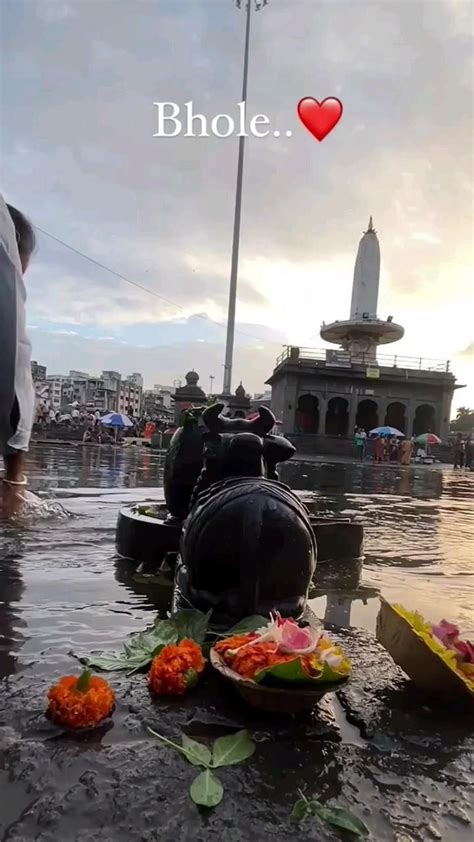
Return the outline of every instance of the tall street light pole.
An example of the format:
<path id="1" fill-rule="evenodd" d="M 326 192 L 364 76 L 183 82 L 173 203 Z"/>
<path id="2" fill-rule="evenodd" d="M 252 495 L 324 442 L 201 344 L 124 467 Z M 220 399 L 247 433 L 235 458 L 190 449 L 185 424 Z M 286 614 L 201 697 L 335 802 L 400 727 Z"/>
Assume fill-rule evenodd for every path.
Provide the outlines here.
<path id="1" fill-rule="evenodd" d="M 236 189 L 231 267 L 228 313 L 223 388 L 223 395 L 230 395 L 231 391 L 235 322 L 238 267 L 240 234 L 241 209 L 245 139 L 245 135 L 241 135 L 239 139 L 239 146 Z M 241 100 L 246 106 L 249 51 L 250 23 L 252 2 L 254 1 L 256 11 L 266 4 L 266 0 L 247 0 L 246 7 L 246 26 L 242 94 Z M 236 0 L 237 7 L 241 8 L 241 0 Z"/>

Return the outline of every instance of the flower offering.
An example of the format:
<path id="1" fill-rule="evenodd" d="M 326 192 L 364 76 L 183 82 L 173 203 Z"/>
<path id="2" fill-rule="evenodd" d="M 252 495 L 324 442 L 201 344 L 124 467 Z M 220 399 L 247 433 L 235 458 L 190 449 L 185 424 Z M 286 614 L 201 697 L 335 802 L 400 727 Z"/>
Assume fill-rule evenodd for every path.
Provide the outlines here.
<path id="1" fill-rule="evenodd" d="M 190 639 L 183 639 L 180 643 L 164 646 L 160 653 L 153 659 L 149 674 L 149 688 L 158 695 L 182 695 L 197 683 L 199 675 L 204 669 L 206 662 L 202 654 L 201 647 L 194 641 Z"/>
<path id="2" fill-rule="evenodd" d="M 324 631 L 316 630 L 308 626 L 302 627 L 293 619 L 284 619 L 276 612 L 270 619 L 269 623 L 255 632 L 226 638 L 215 645 L 214 650 L 229 668 L 242 677 L 258 683 L 276 685 L 295 684 L 301 687 L 338 682 L 348 677 L 351 671 L 351 664 L 340 647 L 333 644 Z"/>
<path id="3" fill-rule="evenodd" d="M 55 722 L 64 726 L 77 729 L 94 727 L 112 714 L 115 704 L 115 694 L 105 679 L 92 675 L 91 670 L 85 669 L 80 676 L 65 676 L 49 690 L 48 695 L 49 702 L 48 713 Z"/>
<path id="4" fill-rule="evenodd" d="M 418 612 L 408 610 L 399 604 L 391 604 L 381 597 L 381 605 L 377 620 L 377 638 L 387 650 L 395 661 L 421 690 L 425 691 L 434 703 L 442 703 L 451 706 L 456 704 L 472 706 L 474 702 L 474 648 L 471 642 L 461 639 L 458 627 L 445 619 L 436 624 L 428 621 Z"/>

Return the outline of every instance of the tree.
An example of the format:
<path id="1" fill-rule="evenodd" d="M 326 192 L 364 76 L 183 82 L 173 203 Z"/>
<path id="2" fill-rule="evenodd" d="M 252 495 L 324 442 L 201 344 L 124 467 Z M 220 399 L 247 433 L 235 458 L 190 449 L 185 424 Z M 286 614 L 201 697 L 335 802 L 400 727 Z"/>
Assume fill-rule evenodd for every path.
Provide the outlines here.
<path id="1" fill-rule="evenodd" d="M 450 430 L 458 432 L 471 432 L 474 428 L 474 409 L 462 406 L 457 409 L 456 419 L 450 423 Z"/>

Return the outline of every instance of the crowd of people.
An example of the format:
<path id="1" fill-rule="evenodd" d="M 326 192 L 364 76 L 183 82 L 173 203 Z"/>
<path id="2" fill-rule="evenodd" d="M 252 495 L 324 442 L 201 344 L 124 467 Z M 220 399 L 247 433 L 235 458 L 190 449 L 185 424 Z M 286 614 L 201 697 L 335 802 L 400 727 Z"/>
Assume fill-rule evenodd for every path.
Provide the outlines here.
<path id="1" fill-rule="evenodd" d="M 410 465 L 412 459 L 419 461 L 427 460 L 428 454 L 424 447 L 416 442 L 415 437 L 409 438 L 382 436 L 374 434 L 367 434 L 365 429 L 356 427 L 354 433 L 354 442 L 360 460 L 371 460 L 377 463 L 388 462 L 403 465 Z M 466 434 L 458 433 L 452 445 L 453 461 L 453 468 L 464 468 L 468 470 L 472 470 L 474 451 L 474 441 L 471 433 Z"/>
<path id="2" fill-rule="evenodd" d="M 462 433 L 458 433 L 454 441 L 453 448 L 453 468 L 466 468 L 468 471 L 472 469 L 474 450 L 474 442 L 470 433 L 464 436 Z"/>
<path id="3" fill-rule="evenodd" d="M 373 433 L 368 435 L 364 428 L 356 427 L 354 434 L 354 442 L 360 460 L 364 460 L 369 459 L 376 463 L 388 462 L 391 463 L 398 463 L 402 465 L 409 465 L 413 455 L 419 455 L 414 438 L 390 436 L 383 436 Z"/>

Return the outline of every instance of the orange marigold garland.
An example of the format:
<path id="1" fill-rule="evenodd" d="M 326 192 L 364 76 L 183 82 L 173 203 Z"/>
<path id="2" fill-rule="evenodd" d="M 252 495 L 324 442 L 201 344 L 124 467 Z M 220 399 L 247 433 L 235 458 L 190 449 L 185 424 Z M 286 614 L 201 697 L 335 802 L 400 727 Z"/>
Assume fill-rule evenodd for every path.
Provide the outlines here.
<path id="1" fill-rule="evenodd" d="M 165 646 L 153 660 L 149 674 L 149 688 L 158 695 L 183 695 L 187 689 L 195 686 L 198 680 L 198 676 L 204 669 L 206 663 L 200 646 L 192 640 L 184 639 L 180 643 Z"/>
<path id="2" fill-rule="evenodd" d="M 91 670 L 85 669 L 80 676 L 63 676 L 56 685 L 50 688 L 48 695 L 49 702 L 48 713 L 55 723 L 72 728 L 87 728 L 94 727 L 111 715 L 115 706 L 115 694 L 105 679 L 92 675 Z"/>

